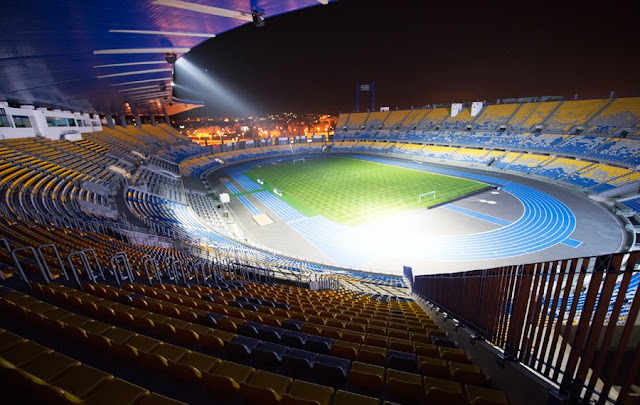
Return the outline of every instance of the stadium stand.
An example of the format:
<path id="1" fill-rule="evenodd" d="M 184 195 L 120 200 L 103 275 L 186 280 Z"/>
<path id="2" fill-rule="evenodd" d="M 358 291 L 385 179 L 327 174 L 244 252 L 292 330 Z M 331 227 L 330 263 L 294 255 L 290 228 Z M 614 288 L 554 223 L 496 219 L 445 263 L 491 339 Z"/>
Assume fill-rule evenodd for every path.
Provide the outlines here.
<path id="1" fill-rule="evenodd" d="M 565 101 L 545 123 L 548 130 L 555 130 L 567 133 L 575 126 L 584 125 L 602 109 L 609 104 L 612 100 L 577 100 L 575 101 Z"/>
<path id="2" fill-rule="evenodd" d="M 366 122 L 369 115 L 369 113 L 353 113 L 355 114 L 350 114 L 347 123 L 347 127 L 350 129 L 355 129 L 357 130 L 364 126 Z"/>
<path id="3" fill-rule="evenodd" d="M 404 110 L 400 110 L 398 111 L 394 111 L 389 114 L 388 118 L 384 121 L 383 129 L 391 130 L 395 129 L 401 125 L 409 116 L 411 112 Z"/>
<path id="4" fill-rule="evenodd" d="M 599 114 L 590 122 L 591 127 L 589 130 L 593 133 L 612 133 L 621 128 L 637 128 L 640 117 L 640 98 L 637 97 L 633 98 L 626 98 L 616 99 L 611 103 Z"/>
<path id="5" fill-rule="evenodd" d="M 450 117 L 444 122 L 443 127 L 446 129 L 460 129 L 465 128 L 467 124 L 471 123 L 475 118 L 471 116 L 471 112 L 467 107 L 459 113 L 454 117 Z"/>
<path id="6" fill-rule="evenodd" d="M 442 122 L 448 118 L 450 114 L 449 108 L 436 108 L 427 111 L 429 112 L 419 121 L 415 121 L 419 129 L 432 129 L 436 126 L 442 124 Z"/>
<path id="7" fill-rule="evenodd" d="M 457 117 L 448 117 L 448 108 L 425 109 L 393 112 L 388 116 L 405 117 L 399 130 L 390 131 L 386 129 L 351 132 L 345 132 L 338 128 L 335 140 L 380 139 L 399 142 L 396 146 L 388 148 L 372 148 L 363 143 L 358 147 L 349 142 L 334 145 L 333 152 L 385 153 L 471 164 L 487 164 L 492 168 L 532 174 L 556 180 L 571 186 L 587 189 L 593 192 L 601 192 L 632 183 L 636 178 L 617 166 L 622 166 L 631 171 L 640 163 L 640 145 L 636 139 L 611 136 L 623 125 L 629 130 L 637 126 L 637 98 L 626 99 L 602 100 L 550 101 L 487 105 L 473 121 L 466 109 Z M 354 116 L 366 126 L 368 116 L 378 113 L 348 114 L 345 121 Z M 580 127 L 582 132 L 578 135 L 569 133 L 575 127 Z M 531 152 L 541 152 L 558 158 L 542 157 Z M 472 130 L 463 130 L 471 122 L 475 123 Z M 523 157 L 516 161 L 520 154 L 515 151 L 528 152 Z M 592 128 L 596 122 L 599 130 L 589 133 Z M 611 125 L 606 125 L 606 117 L 612 117 Z M 617 113 L 628 107 L 630 111 Z M 575 160 L 563 157 L 578 158 L 580 163 Z M 607 130 L 609 136 L 601 135 Z"/>
<path id="8" fill-rule="evenodd" d="M 561 105 L 561 102 L 555 101 L 548 102 L 541 102 L 537 104 L 531 113 L 522 124 L 522 128 L 526 130 L 532 130 L 536 126 L 543 124 L 548 117 Z"/>
<path id="9" fill-rule="evenodd" d="M 551 178 L 552 179 L 557 180 L 564 177 L 569 176 L 591 165 L 591 163 L 583 161 L 559 157 L 552 160 L 535 172 L 535 174 Z"/>
<path id="10" fill-rule="evenodd" d="M 190 145 L 172 129 L 145 124 L 104 129 L 75 140 L 52 140 L 36 137 L 0 141 L 0 233 L 3 237 L 0 296 L 0 332 L 0 369 L 9 381 L 27 389 L 29 400 L 93 403 L 188 403 L 218 399 L 227 404 L 241 399 L 249 403 L 350 403 L 354 401 L 392 401 L 404 404 L 430 402 L 507 404 L 506 394 L 493 388 L 487 374 L 411 296 L 406 283 L 399 277 L 335 268 L 256 249 L 238 242 L 216 207 L 216 194 L 201 180 L 207 171 L 222 167 L 241 187 L 254 192 L 236 165 L 256 159 L 322 154 L 324 144 L 292 144 L 222 151 Z M 539 175 L 595 194 L 640 182 L 637 159 L 640 152 L 636 139 L 618 137 L 607 131 L 636 126 L 638 121 L 622 120 L 616 101 L 598 100 L 589 103 L 557 102 L 487 106 L 475 121 L 466 115 L 450 120 L 447 108 L 341 115 L 332 153 L 362 153 L 465 165 L 488 165 L 491 169 Z M 585 291 L 565 299 L 578 317 L 588 303 Z M 625 322 L 635 301 L 629 300 L 618 312 L 610 307 L 606 315 Z M 638 197 L 626 196 L 617 202 L 635 212 L 639 210 Z M 567 134 L 574 126 L 597 127 L 598 133 Z M 539 124 L 553 133 L 528 132 Z M 637 289 L 637 275 L 627 284 Z M 472 131 L 463 130 L 470 122 L 476 122 Z"/>
<path id="11" fill-rule="evenodd" d="M 403 123 L 403 129 L 411 129 L 415 127 L 417 128 L 418 123 L 422 121 L 423 118 L 431 111 L 428 109 L 419 109 L 415 110 L 411 110 Z"/>
<path id="12" fill-rule="evenodd" d="M 390 113 L 388 112 L 373 112 L 369 114 L 367 118 L 365 128 L 371 130 L 375 130 L 382 129 L 382 125 Z"/>
<path id="13" fill-rule="evenodd" d="M 507 122 L 509 129 L 519 130 L 523 128 L 524 122 L 530 117 L 533 112 L 537 107 L 537 103 L 523 103 L 525 104 L 520 104 L 518 108 Z"/>
<path id="14" fill-rule="evenodd" d="M 505 124 L 514 114 L 521 105 L 513 103 L 515 104 L 500 104 L 487 106 L 481 113 L 476 120 L 475 129 L 485 131 L 494 130 L 501 125 Z"/>

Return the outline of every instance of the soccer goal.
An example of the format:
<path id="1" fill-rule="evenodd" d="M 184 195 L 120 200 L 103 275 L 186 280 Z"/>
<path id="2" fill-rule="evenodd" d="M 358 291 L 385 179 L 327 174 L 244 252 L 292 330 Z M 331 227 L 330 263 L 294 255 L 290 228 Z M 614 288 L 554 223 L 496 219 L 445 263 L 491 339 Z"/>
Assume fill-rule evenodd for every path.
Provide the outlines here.
<path id="1" fill-rule="evenodd" d="M 305 158 L 298 158 L 293 160 L 293 164 L 300 163 L 305 163 Z"/>
<path id="2" fill-rule="evenodd" d="M 436 191 L 432 191 L 424 193 L 423 193 L 418 196 L 418 203 L 420 203 L 424 200 L 422 199 L 435 199 L 436 197 Z"/>

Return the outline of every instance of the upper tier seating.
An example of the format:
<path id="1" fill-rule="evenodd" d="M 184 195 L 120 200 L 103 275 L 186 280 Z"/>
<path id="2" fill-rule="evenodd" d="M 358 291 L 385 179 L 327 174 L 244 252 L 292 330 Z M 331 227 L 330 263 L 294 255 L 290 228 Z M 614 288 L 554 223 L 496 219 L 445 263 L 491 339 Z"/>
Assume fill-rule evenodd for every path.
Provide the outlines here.
<path id="1" fill-rule="evenodd" d="M 389 116 L 390 112 L 384 112 L 380 111 L 378 112 L 374 112 L 370 113 L 365 124 L 365 128 L 368 129 L 379 130 L 386 118 Z"/>
<path id="2" fill-rule="evenodd" d="M 401 110 L 397 111 L 392 111 L 384 122 L 383 129 L 387 129 L 391 130 L 396 129 L 396 127 L 401 125 L 409 115 L 411 111 L 405 110 Z"/>
<path id="3" fill-rule="evenodd" d="M 610 102 L 610 100 L 577 100 L 575 101 L 565 101 L 552 115 L 545 123 L 546 129 L 567 132 L 573 127 L 585 124 L 590 119 L 595 116 L 598 112 Z"/>
<path id="4" fill-rule="evenodd" d="M 512 116 L 507 122 L 508 129 L 520 130 L 521 129 L 526 130 L 529 128 L 524 128 L 523 125 L 524 123 L 538 107 L 538 103 L 526 103 L 521 105 L 515 112 Z"/>
<path id="5" fill-rule="evenodd" d="M 526 130 L 530 130 L 534 127 L 543 123 L 555 109 L 559 106 L 561 102 L 555 101 L 549 102 L 541 102 L 536 104 L 533 110 L 526 120 L 521 125 L 522 129 Z"/>
<path id="6" fill-rule="evenodd" d="M 640 98 L 627 99 L 583 100 L 561 102 L 557 101 L 487 105 L 475 120 L 464 109 L 458 117 L 449 117 L 449 109 L 443 108 L 397 111 L 390 114 L 394 122 L 402 122 L 398 130 L 396 125 L 388 125 L 382 130 L 350 131 L 337 130 L 335 139 L 347 141 L 334 145 L 333 152 L 350 152 L 385 153 L 407 155 L 417 158 L 433 159 L 476 164 L 488 164 L 493 168 L 511 170 L 547 177 L 596 192 L 600 192 L 636 181 L 633 169 L 640 164 L 640 144 L 637 138 L 628 138 L 612 136 L 616 130 L 623 127 L 630 131 L 622 136 L 640 134 Z M 382 140 L 399 143 L 389 147 L 373 147 L 374 143 L 357 145 L 349 140 Z M 577 126 L 583 131 L 578 135 L 568 135 Z M 526 153 L 520 160 L 517 151 Z M 563 156 L 577 158 L 582 160 L 565 159 Z M 549 157 L 531 152 L 542 152 Z M 613 165 L 626 166 L 626 170 Z M 473 123 L 472 128 L 467 128 L 468 123 Z M 597 125 L 598 130 L 590 132 Z"/>
<path id="7" fill-rule="evenodd" d="M 460 129 L 464 128 L 476 118 L 471 116 L 470 108 L 465 108 L 454 117 L 450 117 L 445 120 L 442 126 L 446 129 Z"/>
<path id="8" fill-rule="evenodd" d="M 518 109 L 521 105 L 513 103 L 515 104 L 504 104 L 490 105 L 484 108 L 476 120 L 475 130 L 494 130 L 501 125 L 507 122 L 507 121 Z"/>
<path id="9" fill-rule="evenodd" d="M 434 109 L 430 109 L 426 115 L 419 122 L 415 121 L 419 129 L 429 129 L 434 128 L 438 125 L 442 124 L 442 122 L 448 118 L 450 114 L 450 110 L 447 108 L 436 108 Z"/>
<path id="10" fill-rule="evenodd" d="M 350 129 L 359 129 L 363 126 L 364 126 L 369 115 L 369 113 L 354 113 L 349 115 L 349 118 L 347 123 L 347 127 Z"/>
<path id="11" fill-rule="evenodd" d="M 622 98 L 616 99 L 610 104 L 590 122 L 591 130 L 597 133 L 611 133 L 619 128 L 637 128 L 640 121 L 640 97 Z"/>

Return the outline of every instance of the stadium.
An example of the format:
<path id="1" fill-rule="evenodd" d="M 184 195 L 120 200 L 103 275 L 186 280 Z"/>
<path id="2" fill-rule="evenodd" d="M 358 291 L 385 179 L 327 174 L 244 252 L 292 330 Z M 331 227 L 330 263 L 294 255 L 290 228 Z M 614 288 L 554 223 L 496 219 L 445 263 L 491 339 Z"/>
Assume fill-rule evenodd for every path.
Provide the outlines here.
<path id="1" fill-rule="evenodd" d="M 117 0 L 108 5 L 43 2 L 12 4 L 12 18 L 4 14 L 0 66 L 4 79 L 0 87 L 0 377 L 4 403 L 127 404 L 440 404 L 487 405 L 522 404 L 633 404 L 640 396 L 638 233 L 640 229 L 640 96 L 589 97 L 533 96 L 482 101 L 470 99 L 406 108 L 377 108 L 373 80 L 356 84 L 356 111 L 341 112 L 332 133 L 250 138 L 201 146 L 172 126 L 172 118 L 217 102 L 245 107 L 224 84 L 205 81 L 197 47 L 248 27 L 259 30 L 280 19 L 340 13 L 335 5 L 349 0 L 235 1 L 146 0 L 134 3 Z M 370 98 L 370 109 L 360 112 L 360 98 Z M 226 95 L 212 102 L 208 92 Z"/>

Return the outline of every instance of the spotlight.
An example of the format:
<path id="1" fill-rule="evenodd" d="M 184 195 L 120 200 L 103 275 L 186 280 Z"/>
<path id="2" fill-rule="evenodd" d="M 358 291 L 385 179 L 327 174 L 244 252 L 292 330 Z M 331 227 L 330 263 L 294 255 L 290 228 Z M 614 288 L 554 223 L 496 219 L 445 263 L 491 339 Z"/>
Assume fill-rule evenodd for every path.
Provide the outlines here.
<path id="1" fill-rule="evenodd" d="M 252 19 L 255 26 L 260 28 L 264 26 L 265 24 L 263 17 L 264 13 L 263 11 L 255 10 L 253 11 L 252 12 Z"/>
<path id="2" fill-rule="evenodd" d="M 174 53 L 166 53 L 165 56 L 166 63 L 173 64 L 175 63 L 177 59 L 177 55 Z"/>

